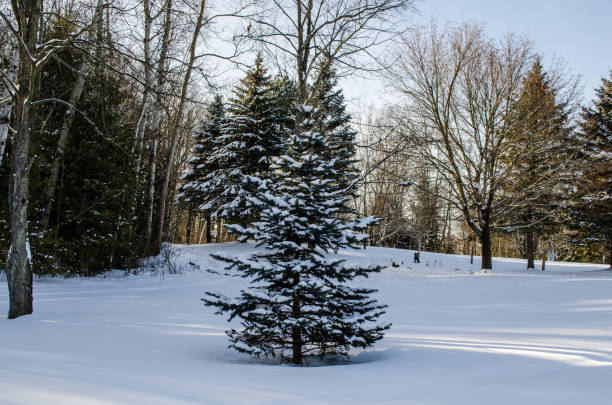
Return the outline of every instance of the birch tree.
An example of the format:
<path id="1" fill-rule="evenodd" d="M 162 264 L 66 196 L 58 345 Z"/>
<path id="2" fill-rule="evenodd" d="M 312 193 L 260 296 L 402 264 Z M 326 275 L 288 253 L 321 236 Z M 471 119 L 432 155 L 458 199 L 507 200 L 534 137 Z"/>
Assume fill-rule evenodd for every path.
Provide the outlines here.
<path id="1" fill-rule="evenodd" d="M 181 122 L 187 100 L 189 84 L 196 59 L 196 50 L 201 31 L 204 21 L 204 14 L 206 7 L 206 0 L 200 0 L 198 13 L 194 25 L 193 33 L 189 49 L 189 53 L 181 86 L 181 90 L 179 98 L 179 103 L 172 121 L 170 128 L 170 145 L 163 172 L 164 176 L 161 190 L 156 239 L 153 248 L 153 252 L 157 252 L 160 250 L 163 237 L 166 212 L 166 201 L 168 196 L 168 192 L 171 170 L 179 132 L 178 128 Z"/>
<path id="2" fill-rule="evenodd" d="M 149 251 L 153 235 L 153 222 L 155 199 L 155 184 L 157 171 L 156 166 L 159 141 L 159 133 L 161 129 L 162 114 L 164 105 L 163 100 L 163 90 L 166 79 L 167 67 L 167 61 L 170 44 L 170 38 L 172 27 L 172 0 L 165 0 L 164 5 L 164 19 L 161 44 L 161 49 L 157 63 L 155 93 L 155 99 L 152 114 L 152 120 L 150 126 L 150 163 L 148 179 L 147 204 L 146 215 L 145 237 L 146 243 L 145 251 Z M 152 17 L 149 10 L 144 19 L 151 24 Z M 146 81 L 145 87 L 150 86 L 150 82 Z M 144 110 L 147 104 L 143 104 Z M 145 8 L 145 12 L 149 9 Z M 150 80 L 149 76 L 146 80 Z"/>

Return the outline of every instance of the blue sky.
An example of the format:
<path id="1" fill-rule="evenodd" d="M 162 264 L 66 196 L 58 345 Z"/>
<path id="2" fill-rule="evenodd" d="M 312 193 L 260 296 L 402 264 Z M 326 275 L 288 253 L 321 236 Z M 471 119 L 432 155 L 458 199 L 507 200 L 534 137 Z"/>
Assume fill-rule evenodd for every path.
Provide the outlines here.
<path id="1" fill-rule="evenodd" d="M 594 96 L 594 88 L 599 87 L 602 77 L 608 77 L 612 64 L 612 0 L 417 0 L 417 14 L 410 19 L 411 24 L 427 24 L 433 19 L 440 25 L 449 22 L 475 21 L 483 24 L 488 35 L 494 38 L 500 38 L 510 31 L 533 40 L 534 48 L 543 58 L 545 67 L 554 56 L 564 59 L 570 73 L 581 76 L 584 103 L 590 102 Z M 375 79 L 345 79 L 342 84 L 347 97 L 355 103 L 350 108 L 355 114 L 369 105 L 381 105 L 386 100 L 393 99 L 393 95 L 384 89 L 384 85 Z"/>
<path id="2" fill-rule="evenodd" d="M 554 56 L 562 57 L 571 71 L 582 76 L 585 101 L 590 100 L 594 94 L 593 87 L 599 87 L 601 77 L 607 77 L 612 65 L 612 0 L 427 0 L 417 1 L 418 15 L 414 21 L 426 23 L 433 17 L 441 24 L 450 21 L 458 22 L 469 20 L 485 23 L 485 29 L 490 36 L 499 38 L 509 31 L 525 36 L 533 41 L 537 51 L 547 60 Z"/>

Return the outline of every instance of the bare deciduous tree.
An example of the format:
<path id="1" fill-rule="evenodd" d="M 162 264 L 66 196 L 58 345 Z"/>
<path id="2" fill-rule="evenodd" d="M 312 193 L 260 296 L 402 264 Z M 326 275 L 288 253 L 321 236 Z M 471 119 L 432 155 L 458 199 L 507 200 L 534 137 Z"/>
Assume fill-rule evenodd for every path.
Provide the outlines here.
<path id="1" fill-rule="evenodd" d="M 530 65 L 533 56 L 529 42 L 508 36 L 498 44 L 484 36 L 480 27 L 471 23 L 439 30 L 436 26 L 426 29 L 415 30 L 405 37 L 394 64 L 388 75 L 390 81 L 405 98 L 405 105 L 402 112 L 403 133 L 414 153 L 434 167 L 447 182 L 454 205 L 463 215 L 467 223 L 480 240 L 482 248 L 482 269 L 492 269 L 491 236 L 492 226 L 503 214 L 507 202 L 499 198 L 500 188 L 513 163 L 505 157 L 513 126 L 507 119 L 514 109 L 524 73 Z"/>

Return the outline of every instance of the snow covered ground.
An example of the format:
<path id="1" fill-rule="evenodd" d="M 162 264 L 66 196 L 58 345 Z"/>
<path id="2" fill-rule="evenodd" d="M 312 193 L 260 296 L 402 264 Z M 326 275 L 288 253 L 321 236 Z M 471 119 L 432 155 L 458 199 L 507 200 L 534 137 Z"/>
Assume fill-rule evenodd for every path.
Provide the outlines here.
<path id="1" fill-rule="evenodd" d="M 612 273 L 602 265 L 547 263 L 547 271 L 525 271 L 523 260 L 496 259 L 492 273 L 480 274 L 478 257 L 471 266 L 468 257 L 423 253 L 420 265 L 411 264 L 413 251 L 376 248 L 341 253 L 346 259 L 399 265 L 360 282 L 379 289 L 378 300 L 389 305 L 385 319 L 394 325 L 374 350 L 355 353 L 349 362 L 303 367 L 268 364 L 225 350 L 227 321 L 199 302 L 205 290 L 217 290 L 229 294 L 237 293 L 245 281 L 206 272 L 221 266 L 207 255 L 222 249 L 246 254 L 250 246 L 231 244 L 223 245 L 178 247 L 177 263 L 184 269 L 181 275 L 144 274 L 127 277 L 112 275 L 91 279 L 43 279 L 35 282 L 35 314 L 7 321 L 8 302 L 6 281 L 0 282 L 0 376 L 0 404 L 109 405 L 113 404 L 182 405 L 209 404 L 488 404 L 612 404 Z"/>

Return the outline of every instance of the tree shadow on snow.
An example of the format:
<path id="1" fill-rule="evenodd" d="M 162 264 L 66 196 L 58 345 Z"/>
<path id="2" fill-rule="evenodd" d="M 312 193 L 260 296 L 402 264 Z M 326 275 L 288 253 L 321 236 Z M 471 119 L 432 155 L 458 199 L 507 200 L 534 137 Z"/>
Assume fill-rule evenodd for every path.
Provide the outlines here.
<path id="1" fill-rule="evenodd" d="M 351 353 L 348 357 L 336 355 L 316 356 L 305 356 L 302 365 L 296 367 L 306 367 L 310 368 L 315 367 L 347 366 L 364 364 L 387 360 L 392 357 L 390 350 L 386 349 L 379 349 L 367 350 Z M 284 362 L 277 358 L 267 357 L 257 357 L 242 353 L 239 353 L 228 349 L 223 353 L 207 353 L 207 357 L 211 360 L 219 363 L 243 365 L 249 365 L 295 367 L 293 364 Z"/>

